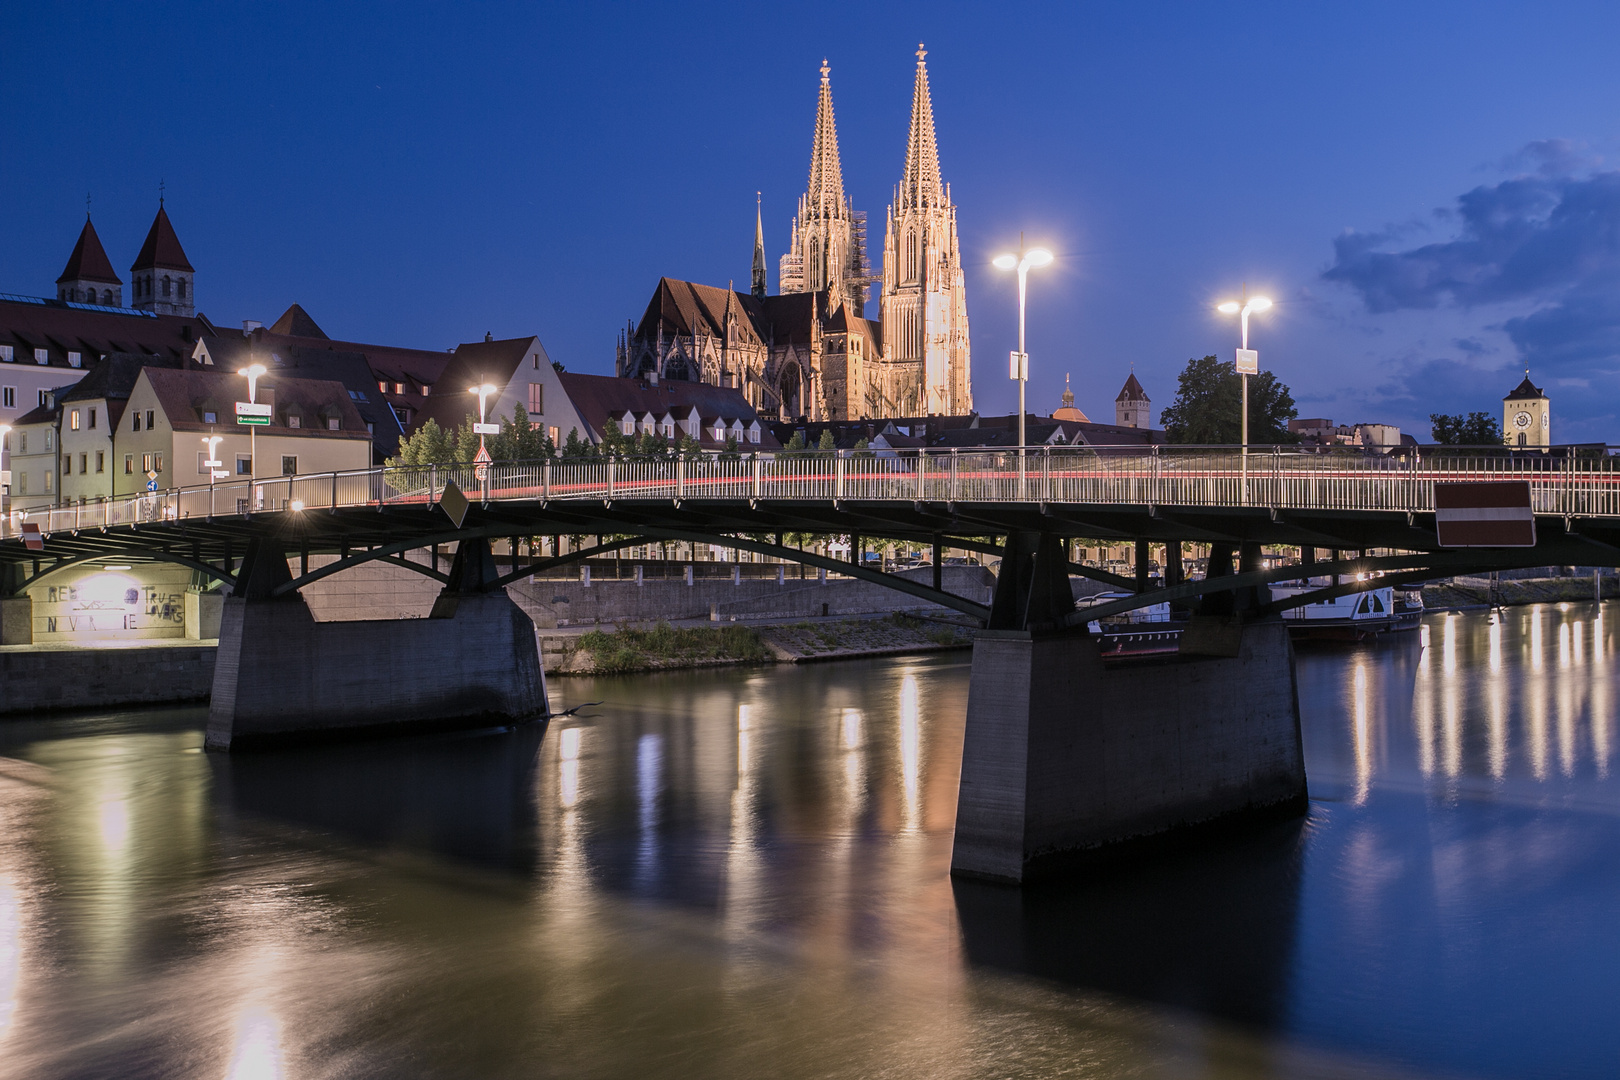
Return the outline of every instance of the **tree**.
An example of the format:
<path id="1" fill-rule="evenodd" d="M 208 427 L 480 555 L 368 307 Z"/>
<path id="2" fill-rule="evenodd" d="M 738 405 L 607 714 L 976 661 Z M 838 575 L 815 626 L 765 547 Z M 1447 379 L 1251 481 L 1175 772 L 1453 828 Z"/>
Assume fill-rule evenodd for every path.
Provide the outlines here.
<path id="1" fill-rule="evenodd" d="M 836 449 L 836 441 L 831 428 L 827 428 L 822 431 L 819 439 L 817 449 L 820 451 L 831 451 Z"/>
<path id="2" fill-rule="evenodd" d="M 1223 361 L 1211 355 L 1189 360 L 1179 377 L 1176 397 L 1160 416 L 1170 443 L 1221 445 L 1241 442 L 1242 381 L 1233 361 Z M 1289 389 L 1269 371 L 1249 378 L 1249 435 L 1251 444 L 1295 443 L 1299 438 L 1287 429 L 1287 422 L 1298 414 Z"/>
<path id="3" fill-rule="evenodd" d="M 802 430 L 796 430 L 790 439 L 789 443 L 784 447 L 784 451 L 790 453 L 801 452 L 807 449 L 807 444 Z"/>
<path id="4" fill-rule="evenodd" d="M 1498 421 L 1488 413 L 1475 411 L 1467 414 L 1447 414 L 1437 413 L 1429 415 L 1434 442 L 1444 445 L 1475 446 L 1499 446 L 1504 442 Z"/>

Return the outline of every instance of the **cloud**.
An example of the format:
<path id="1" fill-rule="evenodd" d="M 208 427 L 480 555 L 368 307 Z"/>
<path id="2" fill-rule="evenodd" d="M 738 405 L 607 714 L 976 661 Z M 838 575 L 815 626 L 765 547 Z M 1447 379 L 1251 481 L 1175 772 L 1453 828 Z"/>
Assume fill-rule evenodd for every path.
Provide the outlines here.
<path id="1" fill-rule="evenodd" d="M 1541 381 L 1574 387 L 1591 385 L 1590 392 L 1562 395 L 1562 416 L 1596 418 L 1612 412 L 1610 389 L 1620 371 L 1620 171 L 1589 172 L 1600 162 L 1581 146 L 1562 140 L 1543 140 L 1528 145 L 1503 162 L 1519 174 L 1463 193 L 1426 228 L 1449 230 L 1450 237 L 1422 244 L 1408 227 L 1367 232 L 1347 231 L 1334 241 L 1334 261 L 1322 278 L 1350 289 L 1371 315 L 1448 310 L 1458 319 L 1478 318 L 1477 330 L 1454 336 L 1452 357 L 1430 355 L 1393 363 L 1395 378 L 1377 389 L 1388 407 L 1432 411 L 1426 405 L 1480 398 L 1484 389 L 1507 377 L 1504 391 L 1528 365 Z"/>

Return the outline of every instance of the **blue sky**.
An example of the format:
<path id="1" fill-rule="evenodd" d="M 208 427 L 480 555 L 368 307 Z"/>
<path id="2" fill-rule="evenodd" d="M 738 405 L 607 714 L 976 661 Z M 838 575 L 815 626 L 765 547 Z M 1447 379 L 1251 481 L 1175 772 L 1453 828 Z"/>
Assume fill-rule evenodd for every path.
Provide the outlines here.
<path id="1" fill-rule="evenodd" d="M 719 284 L 748 280 L 755 190 L 762 190 L 772 277 L 807 170 L 820 60 L 830 60 L 847 190 L 880 244 L 883 214 L 902 164 L 915 46 L 926 41 L 943 170 L 959 207 L 980 410 L 1007 411 L 1017 399 L 1004 362 L 1015 335 L 1015 289 L 988 261 L 1024 232 L 1060 255 L 1030 286 L 1031 406 L 1049 412 L 1070 372 L 1081 408 L 1102 420 L 1132 364 L 1160 409 L 1187 357 L 1232 349 L 1237 328 L 1212 308 L 1244 283 L 1279 302 L 1252 330 L 1263 363 L 1293 388 L 1302 415 L 1397 423 L 1424 436 L 1430 411 L 1498 410 L 1527 363 L 1552 398 L 1556 439 L 1620 439 L 1620 107 L 1620 7 L 1571 4 L 1355 4 L 429 5 L 10 4 L 0 16 L 0 51 L 6 58 L 1 292 L 51 293 L 92 192 L 96 226 L 121 272 L 133 259 L 164 181 L 171 214 L 198 274 L 199 307 L 218 323 L 271 319 L 297 300 L 335 337 L 442 348 L 483 337 L 537 333 L 571 370 L 609 372 L 617 330 L 641 312 L 660 274 Z"/>

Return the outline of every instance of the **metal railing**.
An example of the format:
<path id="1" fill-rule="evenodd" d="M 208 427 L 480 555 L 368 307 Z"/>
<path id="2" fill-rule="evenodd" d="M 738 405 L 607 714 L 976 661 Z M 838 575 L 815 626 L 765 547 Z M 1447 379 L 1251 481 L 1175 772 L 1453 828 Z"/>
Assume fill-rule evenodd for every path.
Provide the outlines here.
<path id="1" fill-rule="evenodd" d="M 134 495 L 75 505 L 14 510 L 0 517 L 0 539 L 16 539 L 27 522 L 43 533 L 152 524 L 187 519 L 352 507 L 431 505 L 452 481 L 474 501 L 747 501 L 1002 503 L 1422 512 L 1433 510 L 1433 485 L 1444 481 L 1514 479 L 1529 481 L 1535 513 L 1571 517 L 1620 517 L 1620 459 L 1603 453 L 1535 455 L 1428 451 L 1400 456 L 1339 455 L 1288 448 L 1242 452 L 1233 447 L 1032 447 L 1021 471 L 1017 450 L 808 451 L 643 459 L 548 460 L 491 464 L 483 476 L 470 464 L 398 467 L 239 480 Z"/>

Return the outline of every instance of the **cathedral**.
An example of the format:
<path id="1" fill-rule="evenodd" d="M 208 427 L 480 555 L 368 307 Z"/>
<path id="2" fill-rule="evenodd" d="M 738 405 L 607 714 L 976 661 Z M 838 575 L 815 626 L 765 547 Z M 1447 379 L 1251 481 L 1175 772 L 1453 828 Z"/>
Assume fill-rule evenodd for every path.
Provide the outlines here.
<path id="1" fill-rule="evenodd" d="M 844 191 L 828 65 L 822 64 L 808 183 L 792 222 L 789 249 L 778 262 L 778 294 L 769 294 L 762 218 L 757 205 L 751 285 L 748 293 L 662 278 L 639 323 L 628 324 L 617 345 L 618 375 L 697 381 L 741 389 L 761 415 L 782 420 L 831 421 L 883 416 L 964 415 L 972 412 L 969 329 L 954 206 L 940 172 L 924 51 L 919 45 L 903 171 L 887 214 L 881 278 L 872 275 L 867 253 L 866 215 L 854 210 Z M 868 291 L 879 284 L 878 319 L 867 318 Z"/>

